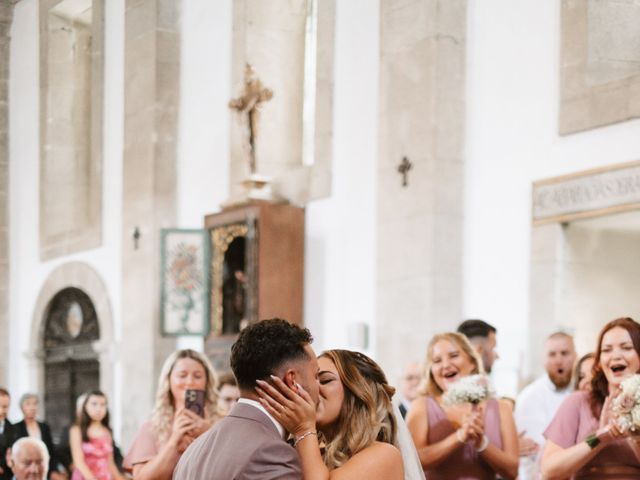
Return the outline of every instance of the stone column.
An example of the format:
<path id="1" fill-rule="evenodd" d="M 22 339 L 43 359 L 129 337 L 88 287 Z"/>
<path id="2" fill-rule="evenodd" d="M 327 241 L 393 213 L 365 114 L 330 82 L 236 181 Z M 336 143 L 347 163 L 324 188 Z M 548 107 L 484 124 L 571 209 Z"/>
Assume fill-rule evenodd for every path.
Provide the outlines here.
<path id="1" fill-rule="evenodd" d="M 466 26 L 467 0 L 381 0 L 380 126 L 379 133 L 377 237 L 377 356 L 392 377 L 399 373 L 403 362 L 423 359 L 427 341 L 436 332 L 454 329 L 461 318 L 462 286 L 463 168 Z M 404 155 L 413 165 L 408 174 L 408 185 L 403 187 L 398 167 Z M 399 341 L 388 342 L 390 330 Z"/>
<path id="2" fill-rule="evenodd" d="M 123 277 L 122 316 L 123 335 L 121 352 L 124 369 L 122 373 L 123 431 L 123 443 L 128 444 L 142 420 L 150 416 L 159 368 L 164 359 L 175 347 L 175 341 L 161 338 L 159 328 L 159 300 L 160 228 L 176 226 L 176 151 L 180 61 L 179 2 L 172 0 L 127 0 L 125 16 L 125 104 L 123 168 L 123 224 L 122 245 Z M 137 228 L 140 234 L 137 249 L 134 243 L 133 234 Z"/>
<path id="3" fill-rule="evenodd" d="M 8 151 L 9 143 L 8 139 L 9 127 L 8 117 L 9 113 L 9 101 L 8 96 L 9 74 L 10 29 L 13 15 L 14 1 L 0 3 L 0 332 L 6 332 L 0 338 L 0 385 L 6 385 L 8 378 L 7 370 L 9 349 L 8 342 L 9 337 L 8 304 L 8 285 L 9 259 L 8 255 L 9 227 L 8 220 L 9 168 Z"/>
<path id="4" fill-rule="evenodd" d="M 561 307 L 558 300 L 564 290 L 563 273 L 566 269 L 565 260 L 565 243 L 564 227 L 558 223 L 552 223 L 546 225 L 533 227 L 531 241 L 531 260 L 529 294 L 530 302 L 529 330 L 526 334 L 529 341 L 528 350 L 531 354 L 525 360 L 523 382 L 534 378 L 542 372 L 543 358 L 543 349 L 545 338 L 561 325 L 560 316 Z"/>
<path id="5" fill-rule="evenodd" d="M 302 164 L 302 129 L 306 0 L 237 0 L 233 4 L 232 96 L 237 96 L 243 86 L 245 62 L 251 63 L 263 84 L 274 91 L 273 99 L 263 105 L 258 128 L 256 154 L 258 173 L 273 177 Z M 244 126 L 234 113 L 231 123 L 231 191 L 238 192 L 238 182 L 247 177 L 249 172 L 247 151 L 245 147 Z"/>

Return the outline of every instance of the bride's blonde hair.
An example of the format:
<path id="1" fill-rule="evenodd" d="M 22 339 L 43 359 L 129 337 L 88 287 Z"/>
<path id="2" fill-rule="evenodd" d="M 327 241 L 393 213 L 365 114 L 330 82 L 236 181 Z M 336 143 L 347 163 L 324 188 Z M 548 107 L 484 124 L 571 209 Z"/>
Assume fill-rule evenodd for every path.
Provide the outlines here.
<path id="1" fill-rule="evenodd" d="M 344 399 L 338 419 L 324 434 L 326 444 L 323 456 L 325 463 L 329 469 L 334 469 L 342 465 L 350 458 L 376 441 L 384 442 L 396 445 L 397 426 L 391 399 L 396 389 L 388 384 L 384 371 L 372 360 L 362 353 L 345 350 L 327 350 L 319 358 L 327 358 L 334 363 L 344 389 Z"/>
<path id="2" fill-rule="evenodd" d="M 154 409 L 151 418 L 152 429 L 161 444 L 168 438 L 173 419 L 175 412 L 175 400 L 171 392 L 170 383 L 170 377 L 173 369 L 177 362 L 182 359 L 187 358 L 194 360 L 201 364 L 205 372 L 206 379 L 205 388 L 205 417 L 210 419 L 215 418 L 219 415 L 217 404 L 218 397 L 217 390 L 218 381 L 216 373 L 207 357 L 202 353 L 189 349 L 184 349 L 172 353 L 165 361 L 161 370 L 159 377 Z"/>

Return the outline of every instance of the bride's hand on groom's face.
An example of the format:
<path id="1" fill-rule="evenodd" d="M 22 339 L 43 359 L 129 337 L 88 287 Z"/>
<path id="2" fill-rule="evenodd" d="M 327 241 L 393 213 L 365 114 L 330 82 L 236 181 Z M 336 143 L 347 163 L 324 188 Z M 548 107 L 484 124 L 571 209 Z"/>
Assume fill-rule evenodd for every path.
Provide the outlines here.
<path id="1" fill-rule="evenodd" d="M 289 432 L 295 435 L 300 435 L 311 430 L 315 430 L 316 406 L 307 392 L 298 383 L 295 390 L 291 388 L 278 377 L 272 376 L 272 384 L 259 380 L 256 391 L 260 398 L 260 402 L 269 413 Z"/>

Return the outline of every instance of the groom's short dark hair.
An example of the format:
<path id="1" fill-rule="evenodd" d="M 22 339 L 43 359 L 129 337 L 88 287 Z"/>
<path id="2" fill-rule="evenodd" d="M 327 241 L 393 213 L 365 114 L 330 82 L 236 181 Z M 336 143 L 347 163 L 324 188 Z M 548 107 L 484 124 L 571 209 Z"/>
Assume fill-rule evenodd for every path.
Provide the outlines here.
<path id="1" fill-rule="evenodd" d="M 246 390 L 253 390 L 258 379 L 266 379 L 285 363 L 289 361 L 309 358 L 305 349 L 306 345 L 312 343 L 313 339 L 309 330 L 290 323 L 283 319 L 275 318 L 255 323 L 242 330 L 236 342 L 232 345 L 230 364 L 240 388 Z"/>

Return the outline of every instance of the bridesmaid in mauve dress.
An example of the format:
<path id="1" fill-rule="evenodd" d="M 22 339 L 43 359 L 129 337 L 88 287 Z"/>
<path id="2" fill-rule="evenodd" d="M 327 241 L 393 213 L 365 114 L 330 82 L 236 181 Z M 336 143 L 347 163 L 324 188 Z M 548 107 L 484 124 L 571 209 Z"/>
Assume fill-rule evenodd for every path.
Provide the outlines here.
<path id="1" fill-rule="evenodd" d="M 640 479 L 640 437 L 630 432 L 621 432 L 610 409 L 622 381 L 632 375 L 640 372 L 640 324 L 629 318 L 620 318 L 607 323 L 600 332 L 592 373 L 591 390 L 575 392 L 565 399 L 545 433 L 546 440 L 541 462 L 541 469 L 545 479 L 566 478 L 585 480 L 621 480 Z"/>
<path id="2" fill-rule="evenodd" d="M 518 440 L 511 406 L 507 401 L 491 399 L 481 402 L 476 409 L 469 404 L 462 406 L 445 406 L 441 399 L 451 384 L 468 375 L 483 373 L 482 361 L 475 350 L 463 335 L 451 332 L 434 336 L 428 347 L 422 396 L 414 401 L 407 417 L 407 423 L 417 449 L 427 480 L 443 480 L 447 479 L 466 480 L 495 480 L 498 475 L 504 478 L 515 478 L 518 470 Z"/>

